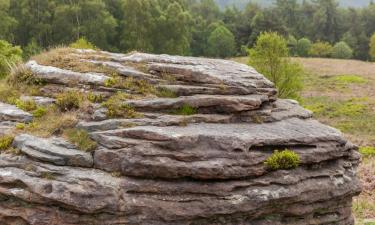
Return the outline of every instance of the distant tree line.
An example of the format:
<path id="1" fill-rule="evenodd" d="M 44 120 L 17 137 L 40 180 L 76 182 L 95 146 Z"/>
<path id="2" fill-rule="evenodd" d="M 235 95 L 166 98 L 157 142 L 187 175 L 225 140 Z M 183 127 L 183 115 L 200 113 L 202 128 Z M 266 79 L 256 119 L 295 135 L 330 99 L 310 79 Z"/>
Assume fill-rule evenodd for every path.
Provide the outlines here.
<path id="1" fill-rule="evenodd" d="M 242 10 L 231 7 L 221 10 L 216 4 L 214 0 L 0 0 L 0 38 L 12 44 L 22 46 L 25 57 L 50 46 L 66 45 L 84 37 L 100 49 L 119 52 L 126 52 L 134 50 L 156 53 L 218 57 L 227 57 L 247 54 L 247 49 L 253 47 L 260 33 L 266 31 L 274 31 L 288 39 L 288 46 L 292 55 L 299 56 L 311 56 L 345 58 L 353 58 L 365 60 L 371 59 L 370 43 L 375 43 L 371 38 L 375 31 L 375 4 L 371 3 L 366 8 L 340 8 L 336 0 L 306 0 L 302 1 L 294 0 L 277 0 L 275 4 L 265 8 L 251 2 Z"/>

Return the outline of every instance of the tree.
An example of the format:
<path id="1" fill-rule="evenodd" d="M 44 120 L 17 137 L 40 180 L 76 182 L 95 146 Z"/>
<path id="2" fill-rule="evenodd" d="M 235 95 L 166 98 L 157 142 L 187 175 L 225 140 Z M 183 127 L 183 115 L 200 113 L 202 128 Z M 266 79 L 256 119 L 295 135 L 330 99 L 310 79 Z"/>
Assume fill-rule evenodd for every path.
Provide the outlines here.
<path id="1" fill-rule="evenodd" d="M 297 53 L 298 56 L 303 57 L 307 57 L 309 54 L 310 49 L 312 44 L 310 40 L 306 38 L 301 38 L 303 39 L 298 40 L 296 49 Z"/>
<path id="2" fill-rule="evenodd" d="M 372 60 L 375 61 L 375 33 L 374 33 L 371 38 L 370 43 L 370 50 L 369 54 Z"/>
<path id="3" fill-rule="evenodd" d="M 235 49 L 235 39 L 232 33 L 225 27 L 221 25 L 216 28 L 210 35 L 208 41 L 208 52 L 210 56 L 214 57 L 218 57 L 225 58 L 231 56 L 233 56 Z"/>
<path id="4" fill-rule="evenodd" d="M 159 32 L 155 36 L 152 42 L 153 46 L 154 52 L 159 53 L 164 53 L 182 55 L 186 55 L 190 52 L 191 32 L 192 19 L 190 13 L 183 10 L 182 6 L 177 2 L 173 2 L 167 6 L 167 8 L 163 11 L 161 16 L 157 20 L 158 24 L 157 28 Z"/>
<path id="5" fill-rule="evenodd" d="M 342 41 L 337 43 L 336 43 L 333 48 L 332 52 L 332 56 L 333 58 L 344 59 L 348 59 L 352 58 L 353 54 L 353 50 L 348 46 L 348 44 Z"/>
<path id="6" fill-rule="evenodd" d="M 299 93 L 302 88 L 302 83 L 303 69 L 299 64 L 291 62 L 289 58 L 289 54 L 287 46 L 287 42 L 283 37 L 276 33 L 270 33 L 266 32 L 261 34 L 257 39 L 255 47 L 250 50 L 250 57 L 249 64 L 273 82 L 278 89 L 278 95 L 282 98 L 288 98 L 299 99 Z"/>
<path id="7" fill-rule="evenodd" d="M 313 57 L 324 57 L 326 58 L 331 56 L 332 55 L 333 47 L 327 42 L 323 42 L 319 41 L 313 44 L 312 44 L 311 48 L 309 52 L 309 55 Z"/>
<path id="8" fill-rule="evenodd" d="M 313 19 L 313 27 L 315 40 L 320 40 L 327 41 L 332 43 L 339 40 L 339 27 L 340 27 L 338 15 L 338 4 L 336 0 L 316 0 L 316 5 L 317 9 L 314 14 Z"/>
<path id="9" fill-rule="evenodd" d="M 0 19 L 1 17 L 0 24 L 0 39 L 8 40 L 9 41 L 13 39 L 13 37 L 12 28 L 16 26 L 17 22 L 15 18 L 11 17 L 9 14 L 10 1 L 8 0 L 0 0 Z"/>
<path id="10" fill-rule="evenodd" d="M 8 74 L 10 70 L 11 66 L 18 63 L 22 61 L 22 52 L 21 48 L 17 46 L 15 47 L 10 44 L 6 41 L 2 40 L 0 40 L 0 78 L 2 78 Z"/>

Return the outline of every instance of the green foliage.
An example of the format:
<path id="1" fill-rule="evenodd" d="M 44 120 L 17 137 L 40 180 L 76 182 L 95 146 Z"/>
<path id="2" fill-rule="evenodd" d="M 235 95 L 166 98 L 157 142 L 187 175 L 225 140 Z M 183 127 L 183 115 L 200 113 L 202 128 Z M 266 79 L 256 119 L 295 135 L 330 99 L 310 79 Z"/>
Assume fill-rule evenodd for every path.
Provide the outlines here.
<path id="1" fill-rule="evenodd" d="M 47 113 L 47 109 L 44 107 L 37 107 L 36 110 L 35 109 L 32 113 L 33 117 L 38 118 L 42 117 Z"/>
<path id="2" fill-rule="evenodd" d="M 77 49 L 97 49 L 94 45 L 85 38 L 83 37 L 80 38 L 74 42 L 69 45 L 69 47 Z"/>
<path id="3" fill-rule="evenodd" d="M 233 35 L 226 27 L 222 26 L 218 26 L 215 30 L 213 30 L 208 39 L 208 51 L 210 56 L 214 57 L 218 57 L 225 58 L 231 56 L 233 56 L 235 49 L 235 39 Z"/>
<path id="4" fill-rule="evenodd" d="M 35 39 L 32 39 L 23 50 L 23 57 L 26 61 L 27 60 L 33 56 L 36 55 L 40 54 L 43 50 L 43 48 L 39 46 Z"/>
<path id="5" fill-rule="evenodd" d="M 185 115 L 185 116 L 197 114 L 197 109 L 189 105 L 186 104 L 181 107 L 172 111 L 173 114 L 180 115 Z"/>
<path id="6" fill-rule="evenodd" d="M 13 46 L 7 42 L 6 41 L 0 40 L 0 79 L 6 76 L 10 71 L 12 66 L 22 61 L 22 52 L 21 48 L 16 46 L 16 47 Z"/>
<path id="7" fill-rule="evenodd" d="M 311 48 L 311 46 L 312 44 L 310 40 L 306 38 L 301 38 L 303 39 L 298 40 L 296 50 L 298 56 L 305 57 L 309 56 L 309 52 Z"/>
<path id="8" fill-rule="evenodd" d="M 275 84 L 279 92 L 279 97 L 284 98 L 289 98 L 298 99 L 302 86 L 303 69 L 299 64 L 291 62 L 288 56 L 287 42 L 284 38 L 276 33 L 262 33 L 259 37 L 254 48 L 250 50 L 250 57 L 249 64 L 255 68 L 259 72 L 263 74 Z"/>
<path id="9" fill-rule="evenodd" d="M 332 56 L 333 58 L 344 59 L 348 59 L 352 58 L 353 54 L 353 50 L 348 46 L 348 44 L 342 41 L 337 43 L 336 43 L 333 48 L 332 52 Z"/>
<path id="10" fill-rule="evenodd" d="M 282 170 L 293 169 L 298 167 L 300 163 L 300 158 L 298 154 L 297 154 L 293 151 L 286 149 L 286 150 L 279 152 L 281 151 L 276 150 L 271 156 L 266 159 L 265 164 L 266 166 L 272 170 Z"/>
<path id="11" fill-rule="evenodd" d="M 361 147 L 359 148 L 359 152 L 361 153 L 363 157 L 367 158 L 368 157 L 374 157 L 375 155 L 375 147 L 368 146 L 366 147 Z"/>
<path id="12" fill-rule="evenodd" d="M 14 138 L 13 136 L 1 136 L 0 139 L 0 152 L 6 150 L 10 148 L 13 142 Z"/>
<path id="13" fill-rule="evenodd" d="M 77 146 L 80 150 L 88 152 L 95 150 L 97 146 L 97 143 L 91 139 L 87 131 L 80 129 L 68 129 L 66 130 L 65 130 L 64 134 L 69 141 Z"/>
<path id="14" fill-rule="evenodd" d="M 16 129 L 21 130 L 25 129 L 26 125 L 25 123 L 17 123 L 16 125 Z"/>
<path id="15" fill-rule="evenodd" d="M 56 104 L 61 111 L 63 112 L 72 110 L 79 109 L 81 105 L 83 99 L 81 93 L 80 93 L 77 91 L 68 91 L 57 95 L 56 102 Z"/>
<path id="16" fill-rule="evenodd" d="M 294 36 L 290 35 L 289 34 L 288 41 L 288 45 L 289 51 L 291 56 L 296 56 L 297 54 L 297 48 L 298 42 Z"/>
<path id="17" fill-rule="evenodd" d="M 370 43 L 370 47 L 369 54 L 372 60 L 375 61 L 375 33 L 371 36 Z"/>
<path id="18" fill-rule="evenodd" d="M 335 76 L 334 79 L 337 83 L 342 85 L 357 84 L 362 84 L 367 83 L 367 80 L 364 78 L 357 75 L 338 75 L 340 76 Z"/>
<path id="19" fill-rule="evenodd" d="M 101 94 L 96 94 L 91 92 L 87 94 L 87 98 L 90 102 L 95 103 L 100 103 L 104 101 L 104 96 Z"/>
<path id="20" fill-rule="evenodd" d="M 331 56 L 333 51 L 333 47 L 327 42 L 323 42 L 319 41 L 313 44 L 312 44 L 311 48 L 309 52 L 309 55 L 313 57 L 321 57 L 326 58 Z"/>
<path id="21" fill-rule="evenodd" d="M 25 111 L 28 111 L 29 112 L 37 109 L 37 106 L 34 100 L 22 100 L 18 99 L 17 101 L 16 99 L 16 106 L 21 109 Z"/>
<path id="22" fill-rule="evenodd" d="M 125 101 L 130 98 L 130 96 L 126 94 L 122 93 L 117 93 L 109 98 L 109 99 L 101 104 L 108 109 L 107 113 L 108 117 L 113 118 L 136 118 L 141 117 L 141 114 L 137 113 L 134 108 L 127 104 Z"/>

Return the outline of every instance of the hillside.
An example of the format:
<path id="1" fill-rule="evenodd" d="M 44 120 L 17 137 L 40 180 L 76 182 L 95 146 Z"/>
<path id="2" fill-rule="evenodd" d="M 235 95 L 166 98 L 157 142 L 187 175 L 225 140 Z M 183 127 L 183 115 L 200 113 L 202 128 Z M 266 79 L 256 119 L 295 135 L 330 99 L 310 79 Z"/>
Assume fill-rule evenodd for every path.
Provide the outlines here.
<path id="1" fill-rule="evenodd" d="M 275 0 L 216 0 L 216 1 L 221 8 L 226 8 L 224 7 L 234 5 L 237 7 L 241 9 L 245 7 L 247 3 L 251 2 L 255 2 L 260 4 L 263 6 L 268 6 L 277 1 Z M 355 0 L 357 1 L 349 0 L 338 0 L 338 1 L 342 7 L 364 7 L 368 5 L 371 1 L 372 0 Z"/>

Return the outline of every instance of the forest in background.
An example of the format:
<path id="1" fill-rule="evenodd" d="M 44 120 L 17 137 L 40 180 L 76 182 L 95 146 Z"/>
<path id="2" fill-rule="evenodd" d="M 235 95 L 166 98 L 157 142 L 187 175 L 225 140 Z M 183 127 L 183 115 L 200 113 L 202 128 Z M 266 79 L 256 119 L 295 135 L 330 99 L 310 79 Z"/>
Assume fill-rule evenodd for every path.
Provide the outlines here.
<path id="1" fill-rule="evenodd" d="M 301 2 L 297 0 L 278 0 L 272 5 L 268 7 L 263 7 L 255 3 L 249 3 L 241 10 L 234 7 L 228 7 L 222 10 L 213 0 L 0 0 L 0 38 L 12 44 L 21 46 L 25 55 L 31 55 L 43 49 L 55 46 L 66 45 L 80 38 L 84 37 L 100 49 L 118 52 L 128 52 L 134 50 L 155 53 L 165 53 L 183 55 L 218 57 L 227 57 L 247 54 L 247 49 L 252 47 L 260 33 L 264 31 L 275 31 L 288 39 L 292 55 L 301 56 L 335 57 L 333 52 L 336 44 L 340 43 L 339 51 L 346 51 L 343 58 L 354 58 L 364 60 L 370 60 L 370 39 L 375 31 L 375 4 L 371 3 L 367 6 L 362 8 L 341 8 L 337 0 L 317 0 Z"/>

